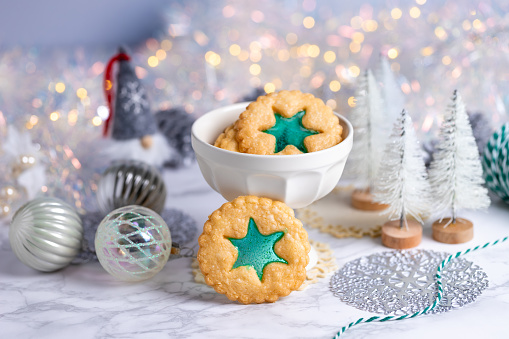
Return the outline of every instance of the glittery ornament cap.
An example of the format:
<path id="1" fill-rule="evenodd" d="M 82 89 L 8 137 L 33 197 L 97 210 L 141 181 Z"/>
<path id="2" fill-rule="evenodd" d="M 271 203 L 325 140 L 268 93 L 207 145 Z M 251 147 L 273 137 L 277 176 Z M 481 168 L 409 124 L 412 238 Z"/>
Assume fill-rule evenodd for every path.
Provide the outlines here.
<path id="1" fill-rule="evenodd" d="M 120 140 L 125 140 L 138 138 L 155 133 L 157 129 L 154 117 L 150 111 L 150 106 L 148 101 L 146 92 L 140 81 L 137 77 L 129 61 L 120 61 L 117 79 L 117 87 L 113 119 L 112 138 Z"/>

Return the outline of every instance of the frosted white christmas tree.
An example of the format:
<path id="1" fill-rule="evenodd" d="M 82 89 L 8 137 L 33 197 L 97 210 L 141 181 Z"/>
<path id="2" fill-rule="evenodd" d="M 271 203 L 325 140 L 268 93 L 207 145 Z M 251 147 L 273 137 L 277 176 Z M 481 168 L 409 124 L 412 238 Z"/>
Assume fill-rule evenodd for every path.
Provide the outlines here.
<path id="1" fill-rule="evenodd" d="M 430 188 L 421 149 L 419 145 L 411 119 L 406 110 L 402 110 L 394 125 L 392 134 L 384 152 L 374 189 L 374 195 L 375 201 L 389 206 L 383 213 L 388 214 L 390 220 L 400 220 L 400 228 L 408 227 L 406 218 L 408 214 L 422 224 L 422 217 L 428 213 L 430 202 Z"/>
<path id="2" fill-rule="evenodd" d="M 457 220 L 457 210 L 462 209 L 480 209 L 487 208 L 490 203 L 486 188 L 483 187 L 484 181 L 482 174 L 482 168 L 477 147 L 463 102 L 459 93 L 455 90 L 440 130 L 440 140 L 433 155 L 434 159 L 430 166 L 429 175 L 435 211 L 444 214 L 448 211 L 453 218 L 443 227 L 447 227 L 450 223 L 455 224 Z"/>
<path id="3" fill-rule="evenodd" d="M 383 108 L 388 120 L 391 124 L 395 122 L 399 115 L 405 104 L 405 97 L 398 84 L 396 78 L 386 57 L 382 56 L 376 74 L 377 79 L 381 84 L 381 94 L 383 102 Z"/>
<path id="4" fill-rule="evenodd" d="M 355 95 L 356 101 L 356 105 L 349 117 L 354 129 L 354 141 L 353 148 L 348 161 L 349 171 L 354 174 L 361 185 L 368 189 L 372 187 L 375 179 L 380 161 L 381 154 L 383 150 L 383 141 L 387 138 L 382 127 L 384 123 L 382 103 L 378 85 L 371 71 L 367 70 L 360 78 L 358 87 Z"/>

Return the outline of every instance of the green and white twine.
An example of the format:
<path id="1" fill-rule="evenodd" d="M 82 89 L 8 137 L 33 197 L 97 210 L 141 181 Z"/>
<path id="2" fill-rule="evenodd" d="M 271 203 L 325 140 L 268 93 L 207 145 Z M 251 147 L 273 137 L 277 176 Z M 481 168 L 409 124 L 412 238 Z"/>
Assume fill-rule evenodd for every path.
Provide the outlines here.
<path id="1" fill-rule="evenodd" d="M 443 297 L 442 270 L 448 265 L 451 260 L 475 251 L 504 242 L 509 239 L 509 235 L 493 242 L 489 242 L 466 250 L 449 256 L 441 262 L 437 269 L 436 278 L 436 282 L 438 289 L 437 295 L 433 303 L 420 311 L 412 314 L 407 314 L 399 316 L 375 316 L 368 318 L 361 318 L 341 328 L 341 330 L 333 337 L 336 339 L 338 338 L 349 329 L 354 326 L 363 323 L 392 321 L 413 318 L 427 313 L 437 307 L 441 301 Z"/>
<path id="2" fill-rule="evenodd" d="M 487 187 L 493 192 L 506 202 L 509 203 L 509 122 L 500 127 L 500 129 L 493 133 L 493 134 L 486 145 L 483 155 L 481 159 L 482 163 L 485 182 Z"/>

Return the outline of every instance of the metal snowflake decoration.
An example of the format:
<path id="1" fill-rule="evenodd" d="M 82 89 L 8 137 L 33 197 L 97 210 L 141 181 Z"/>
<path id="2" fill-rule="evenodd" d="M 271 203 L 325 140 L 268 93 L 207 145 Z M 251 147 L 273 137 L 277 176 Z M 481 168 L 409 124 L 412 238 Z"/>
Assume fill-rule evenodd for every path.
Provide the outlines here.
<path id="1" fill-rule="evenodd" d="M 409 251 L 388 251 L 357 259 L 348 263 L 341 269 L 335 273 L 331 279 L 331 289 L 333 293 L 346 303 L 359 309 L 375 313 L 397 315 L 410 314 L 419 311 L 432 304 L 437 294 L 437 287 L 435 283 L 435 276 L 438 265 L 450 254 L 443 252 L 438 252 L 426 250 L 411 250 Z M 429 313 L 439 313 L 451 310 L 472 302 L 488 287 L 487 275 L 480 267 L 462 258 L 457 258 L 444 269 L 443 276 L 444 296 L 441 303 Z"/>
<path id="2" fill-rule="evenodd" d="M 120 89 L 120 97 L 127 99 L 123 103 L 123 110 L 127 111 L 131 110 L 131 106 L 133 107 L 133 111 L 135 114 L 139 114 L 143 112 L 143 110 L 147 109 L 149 104 L 144 89 L 139 82 L 135 81 L 129 81 Z"/>

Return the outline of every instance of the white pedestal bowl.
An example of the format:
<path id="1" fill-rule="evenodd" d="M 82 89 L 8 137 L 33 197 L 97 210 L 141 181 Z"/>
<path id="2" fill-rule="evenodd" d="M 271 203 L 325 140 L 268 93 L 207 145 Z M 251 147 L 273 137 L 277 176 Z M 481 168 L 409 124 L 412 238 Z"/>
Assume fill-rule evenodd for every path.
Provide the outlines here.
<path id="1" fill-rule="evenodd" d="M 229 201 L 243 195 L 252 195 L 266 197 L 283 202 L 293 208 L 299 208 L 307 206 L 331 192 L 341 177 L 347 158 L 352 148 L 353 128 L 349 121 L 337 113 L 343 128 L 342 141 L 337 145 L 321 151 L 295 155 L 259 155 L 234 152 L 218 148 L 213 145 L 216 139 L 224 130 L 228 126 L 234 122 L 245 109 L 249 103 L 239 103 L 214 110 L 197 119 L 192 127 L 192 144 L 201 171 L 207 183 Z"/>

